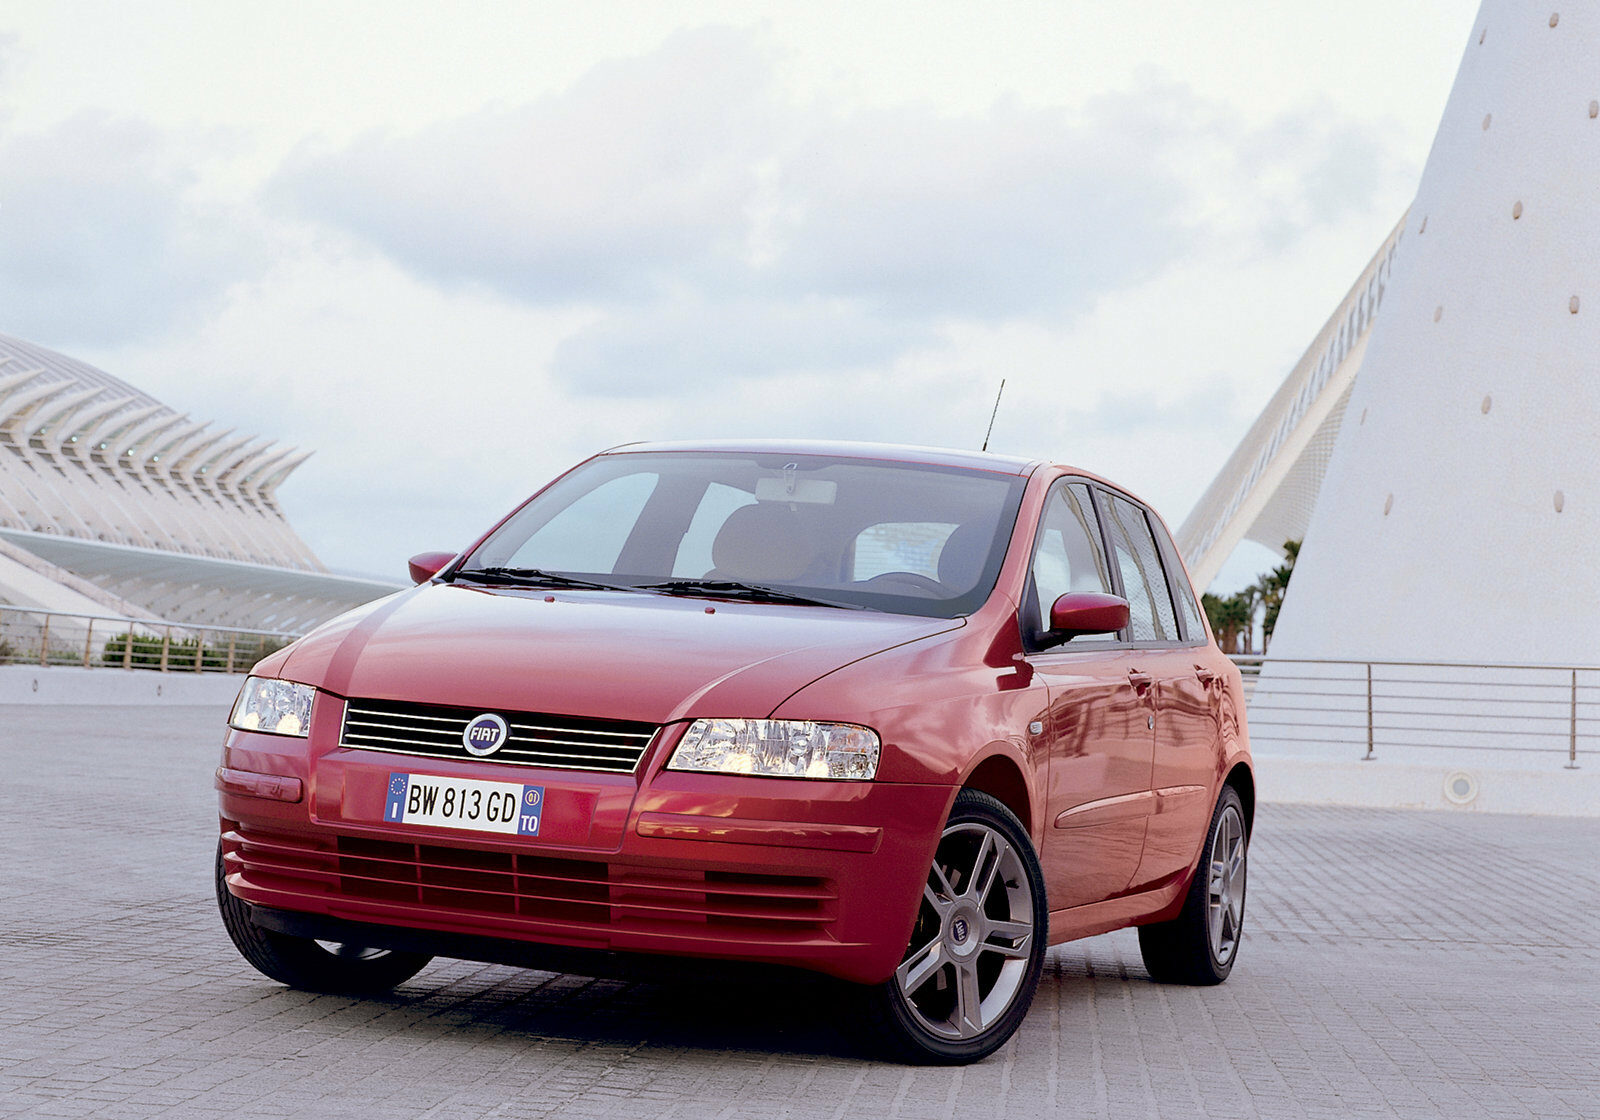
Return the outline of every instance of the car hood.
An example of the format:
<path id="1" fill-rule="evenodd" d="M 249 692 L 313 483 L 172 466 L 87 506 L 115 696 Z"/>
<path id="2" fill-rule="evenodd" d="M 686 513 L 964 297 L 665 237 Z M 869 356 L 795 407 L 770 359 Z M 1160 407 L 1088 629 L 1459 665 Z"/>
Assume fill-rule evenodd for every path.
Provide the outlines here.
<path id="1" fill-rule="evenodd" d="M 349 697 L 412 701 L 497 710 L 600 716 L 657 723 L 704 715 L 764 717 L 797 690 L 844 665 L 893 647 L 962 627 L 963 620 L 921 618 L 854 610 L 668 597 L 644 593 L 509 590 L 433 583 L 400 593 L 334 620 L 296 643 L 278 668 L 279 675 Z"/>

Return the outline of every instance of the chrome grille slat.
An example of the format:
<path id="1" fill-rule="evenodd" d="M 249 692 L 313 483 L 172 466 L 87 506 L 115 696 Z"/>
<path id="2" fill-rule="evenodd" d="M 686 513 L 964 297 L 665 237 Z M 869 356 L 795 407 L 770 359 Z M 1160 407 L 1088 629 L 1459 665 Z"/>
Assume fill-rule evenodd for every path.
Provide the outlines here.
<path id="1" fill-rule="evenodd" d="M 592 743 L 570 740 L 550 738 L 538 738 L 529 740 L 543 746 L 571 746 L 585 748 L 595 751 L 621 751 L 628 752 L 637 751 L 639 745 L 627 744 Z"/>
<path id="2" fill-rule="evenodd" d="M 500 750 L 480 761 L 595 772 L 630 773 L 635 770 L 658 729 L 650 724 L 593 718 L 495 711 L 507 723 L 508 739 Z M 422 757 L 479 761 L 465 751 L 460 738 L 471 721 L 489 709 L 457 709 L 434 705 L 354 699 L 347 700 L 339 746 Z"/>
<path id="3" fill-rule="evenodd" d="M 424 740 L 418 740 L 375 735 L 362 733 L 360 738 L 365 741 L 369 741 L 415 745 L 416 746 L 441 748 L 449 745 L 435 743 Z M 340 745 L 364 745 L 345 742 Z"/>
<path id="4" fill-rule="evenodd" d="M 508 721 L 508 725 L 511 729 L 524 731 L 536 735 L 550 733 L 589 735 L 596 736 L 607 736 L 642 741 L 647 741 L 653 732 L 632 733 L 616 731 L 593 731 L 581 729 L 561 728 L 544 725 L 523 723 Z"/>
<path id="5" fill-rule="evenodd" d="M 370 711 L 366 714 L 381 718 L 385 716 L 392 718 L 402 718 L 432 722 L 450 723 L 464 727 L 469 717 L 442 717 L 413 714 L 387 713 L 375 711 Z"/>

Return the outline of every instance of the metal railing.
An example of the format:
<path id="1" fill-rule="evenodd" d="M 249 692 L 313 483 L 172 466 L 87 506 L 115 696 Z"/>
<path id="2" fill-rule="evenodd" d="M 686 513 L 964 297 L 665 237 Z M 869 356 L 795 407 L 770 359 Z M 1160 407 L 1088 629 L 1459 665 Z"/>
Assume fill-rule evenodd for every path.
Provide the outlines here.
<path id="1" fill-rule="evenodd" d="M 1543 756 L 1526 762 L 1553 762 L 1560 755 L 1567 769 L 1578 769 L 1580 750 L 1593 754 L 1600 740 L 1600 666 L 1523 665 L 1450 662 L 1313 660 L 1230 654 L 1243 673 L 1252 741 L 1350 747 L 1352 756 L 1370 762 L 1393 752 L 1432 751 L 1485 751 Z"/>
<path id="2" fill-rule="evenodd" d="M 175 624 L 162 620 L 133 618 L 115 615 L 93 615 L 0 604 L 0 664 L 148 669 L 164 672 L 246 672 L 262 658 L 283 647 L 300 635 L 289 632 L 232 627 Z"/>

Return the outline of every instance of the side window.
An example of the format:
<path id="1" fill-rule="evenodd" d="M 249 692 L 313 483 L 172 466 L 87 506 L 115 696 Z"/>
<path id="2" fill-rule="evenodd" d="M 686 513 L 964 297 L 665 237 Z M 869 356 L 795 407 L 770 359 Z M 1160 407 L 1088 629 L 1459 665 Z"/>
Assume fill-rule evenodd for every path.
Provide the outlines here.
<path id="1" fill-rule="evenodd" d="M 1032 564 L 1033 595 L 1029 604 L 1030 624 L 1038 630 L 1047 627 L 1049 608 L 1060 595 L 1074 591 L 1106 593 L 1112 591 L 1097 518 L 1088 487 L 1081 483 L 1057 483 L 1047 498 Z M 1079 640 L 1115 639 L 1116 634 L 1082 635 Z"/>
<path id="2" fill-rule="evenodd" d="M 755 504 L 757 500 L 753 493 L 733 486 L 712 482 L 706 488 L 678 548 L 672 568 L 672 575 L 677 578 L 703 578 L 713 569 L 713 545 L 718 532 L 735 510 Z"/>
<path id="3" fill-rule="evenodd" d="M 601 485 L 568 506 L 533 533 L 506 562 L 509 566 L 538 568 L 565 572 L 612 573 L 622 550 L 659 480 L 655 473 L 637 473 L 615 478 Z"/>
<path id="4" fill-rule="evenodd" d="M 1122 580 L 1124 596 L 1129 600 L 1133 641 L 1178 641 L 1179 637 L 1173 605 L 1166 577 L 1148 521 L 1143 510 L 1118 495 L 1107 495 L 1113 551 Z"/>

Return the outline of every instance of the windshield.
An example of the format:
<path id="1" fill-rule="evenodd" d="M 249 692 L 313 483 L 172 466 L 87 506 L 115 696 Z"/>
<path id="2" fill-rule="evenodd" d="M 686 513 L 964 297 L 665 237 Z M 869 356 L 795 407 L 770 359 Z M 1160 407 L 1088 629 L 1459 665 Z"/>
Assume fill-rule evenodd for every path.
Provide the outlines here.
<path id="1" fill-rule="evenodd" d="M 606 454 L 577 467 L 519 510 L 464 561 L 454 578 L 515 584 L 546 581 L 570 587 L 640 588 L 660 593 L 841 606 L 944 618 L 968 614 L 986 599 L 998 574 L 1026 480 L 1017 474 L 816 455 L 665 452 Z"/>

